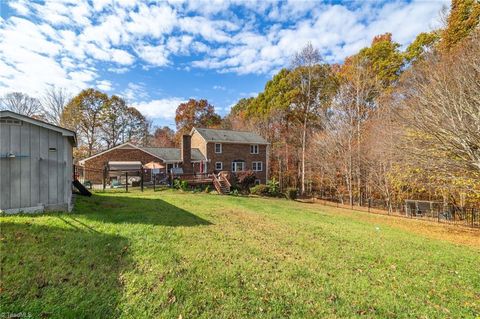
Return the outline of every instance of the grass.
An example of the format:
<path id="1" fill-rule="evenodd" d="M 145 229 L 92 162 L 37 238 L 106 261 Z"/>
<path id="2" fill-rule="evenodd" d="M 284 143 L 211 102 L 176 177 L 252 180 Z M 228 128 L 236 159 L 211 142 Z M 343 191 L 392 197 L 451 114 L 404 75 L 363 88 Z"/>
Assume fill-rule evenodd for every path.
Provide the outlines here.
<path id="1" fill-rule="evenodd" d="M 147 193 L 97 193 L 92 198 L 79 197 L 73 214 L 59 213 L 0 217 L 1 269 L 0 306 L 3 313 L 28 313 L 34 318 L 150 318 L 279 318 L 283 317 L 308 318 L 349 318 L 353 317 L 382 318 L 474 318 L 480 316 L 480 233 L 454 228 L 457 235 L 471 239 L 456 241 L 449 227 L 436 225 L 434 235 L 425 230 L 429 224 L 385 216 L 377 216 L 316 205 L 273 199 L 248 198 L 164 191 Z"/>

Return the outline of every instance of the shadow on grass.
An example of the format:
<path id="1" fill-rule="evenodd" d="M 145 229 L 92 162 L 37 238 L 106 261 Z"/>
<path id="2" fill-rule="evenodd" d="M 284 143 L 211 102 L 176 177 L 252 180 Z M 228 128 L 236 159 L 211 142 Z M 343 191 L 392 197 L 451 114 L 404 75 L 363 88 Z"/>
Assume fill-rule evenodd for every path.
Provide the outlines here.
<path id="1" fill-rule="evenodd" d="M 28 313 L 33 318 L 49 317 L 58 318 L 111 318 L 119 315 L 118 305 L 123 294 L 122 273 L 132 265 L 128 252 L 128 241 L 123 237 L 98 233 L 90 230 L 85 231 L 67 226 L 66 228 L 38 225 L 27 223 L 7 223 L 1 223 L 1 285 L 0 304 L 3 313 Z"/>
<path id="2" fill-rule="evenodd" d="M 77 214 L 89 219 L 109 223 L 126 223 L 160 225 L 176 227 L 177 226 L 184 226 L 188 227 L 206 225 L 211 225 L 212 223 L 190 212 L 169 203 L 159 198 L 150 198 L 120 195 L 106 196 L 99 194 L 95 194 L 91 197 L 77 197 L 73 217 Z"/>

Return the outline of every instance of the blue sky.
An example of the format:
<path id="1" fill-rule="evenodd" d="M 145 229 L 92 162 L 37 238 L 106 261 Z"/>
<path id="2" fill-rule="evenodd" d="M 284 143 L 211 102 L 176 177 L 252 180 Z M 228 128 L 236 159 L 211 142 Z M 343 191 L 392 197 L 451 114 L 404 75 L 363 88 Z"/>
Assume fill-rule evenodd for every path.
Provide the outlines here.
<path id="1" fill-rule="evenodd" d="M 206 98 L 215 106 L 218 113 L 225 116 L 233 104 L 241 98 L 255 95 L 262 90 L 266 82 L 280 68 L 289 66 L 291 56 L 309 41 L 318 48 L 327 62 L 339 62 L 368 44 L 375 35 L 391 32 L 395 41 L 407 46 L 421 32 L 440 26 L 440 11 L 450 3 L 446 0 L 416 1 L 401 0 L 393 1 L 256 1 L 238 0 L 226 1 L 208 0 L 185 1 L 179 0 L 161 1 L 113 0 L 84 1 L 80 0 L 50 1 L 0 0 L 0 95 L 12 91 L 20 91 L 40 97 L 48 86 L 65 87 L 72 95 L 87 87 L 95 87 L 107 93 L 120 95 L 152 120 L 155 125 L 172 125 L 176 106 L 189 98 Z"/>

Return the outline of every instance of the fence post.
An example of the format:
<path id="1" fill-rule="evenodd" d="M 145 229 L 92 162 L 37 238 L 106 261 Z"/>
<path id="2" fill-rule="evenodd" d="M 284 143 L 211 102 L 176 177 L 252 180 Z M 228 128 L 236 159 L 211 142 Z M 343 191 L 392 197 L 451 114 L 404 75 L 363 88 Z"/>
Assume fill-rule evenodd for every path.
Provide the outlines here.
<path id="1" fill-rule="evenodd" d="M 474 228 L 474 209 L 472 206 L 471 211 L 471 227 Z"/>
<path id="2" fill-rule="evenodd" d="M 126 183 L 126 191 L 128 194 L 128 172 L 125 173 Z"/>
<path id="3" fill-rule="evenodd" d="M 141 192 L 143 192 L 144 188 L 144 171 L 142 167 L 141 172 Z"/>
<path id="4" fill-rule="evenodd" d="M 369 197 L 368 202 L 368 212 L 370 212 L 371 204 L 371 200 Z"/>
<path id="5" fill-rule="evenodd" d="M 153 174 L 153 189 L 155 193 L 156 187 L 155 188 L 156 185 L 156 174 Z"/>
<path id="6" fill-rule="evenodd" d="M 106 187 L 106 176 L 107 168 L 108 167 L 104 166 L 103 173 L 103 191 L 105 191 Z"/>

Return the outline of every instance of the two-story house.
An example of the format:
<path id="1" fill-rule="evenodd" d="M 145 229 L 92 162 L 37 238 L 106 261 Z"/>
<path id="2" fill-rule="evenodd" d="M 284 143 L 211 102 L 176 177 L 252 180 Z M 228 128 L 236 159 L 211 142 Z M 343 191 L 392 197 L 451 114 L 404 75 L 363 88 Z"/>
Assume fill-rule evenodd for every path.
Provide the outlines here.
<path id="1" fill-rule="evenodd" d="M 268 148 L 269 144 L 264 138 L 257 134 L 252 132 L 214 129 L 197 128 L 193 128 L 190 133 L 191 141 L 191 147 L 199 150 L 205 158 L 206 167 L 202 167 L 202 172 L 215 173 L 222 171 L 240 172 L 239 171 L 251 170 L 255 172 L 257 179 L 257 183 L 266 183 L 268 176 Z"/>

